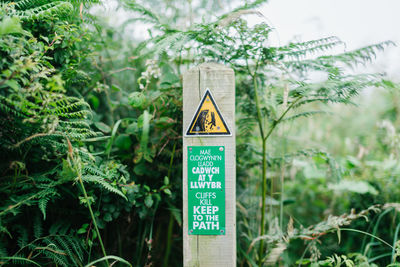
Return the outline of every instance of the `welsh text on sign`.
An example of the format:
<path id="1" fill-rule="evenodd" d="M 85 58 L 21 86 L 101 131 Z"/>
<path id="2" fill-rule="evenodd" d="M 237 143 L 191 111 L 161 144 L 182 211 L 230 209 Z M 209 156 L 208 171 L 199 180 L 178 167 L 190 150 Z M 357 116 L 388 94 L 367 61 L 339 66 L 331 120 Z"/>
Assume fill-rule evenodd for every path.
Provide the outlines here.
<path id="1" fill-rule="evenodd" d="M 188 220 L 189 234 L 196 235 L 225 235 L 225 150 L 223 146 L 188 146 Z"/>

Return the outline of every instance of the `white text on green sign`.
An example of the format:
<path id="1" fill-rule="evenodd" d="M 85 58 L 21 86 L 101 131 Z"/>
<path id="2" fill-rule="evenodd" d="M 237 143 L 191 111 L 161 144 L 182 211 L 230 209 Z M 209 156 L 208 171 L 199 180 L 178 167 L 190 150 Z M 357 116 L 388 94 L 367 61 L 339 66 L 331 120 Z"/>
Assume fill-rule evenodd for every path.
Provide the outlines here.
<path id="1" fill-rule="evenodd" d="M 188 210 L 189 234 L 196 235 L 225 235 L 225 150 L 223 146 L 188 146 Z"/>

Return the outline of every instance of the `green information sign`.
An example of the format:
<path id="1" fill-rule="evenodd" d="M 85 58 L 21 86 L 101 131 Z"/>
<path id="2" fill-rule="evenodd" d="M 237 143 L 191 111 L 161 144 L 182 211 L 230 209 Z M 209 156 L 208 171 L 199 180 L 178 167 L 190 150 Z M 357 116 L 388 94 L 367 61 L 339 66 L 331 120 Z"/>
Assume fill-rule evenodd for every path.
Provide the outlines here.
<path id="1" fill-rule="evenodd" d="M 188 146 L 188 209 L 189 235 L 225 235 L 225 150 L 224 146 Z"/>

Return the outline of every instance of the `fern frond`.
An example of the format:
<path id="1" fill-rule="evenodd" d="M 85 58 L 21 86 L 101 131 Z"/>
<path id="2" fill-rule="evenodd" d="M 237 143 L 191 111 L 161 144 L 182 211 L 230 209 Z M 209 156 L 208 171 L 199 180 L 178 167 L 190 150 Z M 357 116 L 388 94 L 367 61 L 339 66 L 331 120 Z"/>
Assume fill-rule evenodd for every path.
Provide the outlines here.
<path id="1" fill-rule="evenodd" d="M 155 13 L 149 9 L 140 4 L 135 1 L 131 0 L 124 0 L 123 2 L 123 6 L 132 11 L 139 13 L 142 16 L 138 18 L 135 18 L 135 20 L 151 23 L 158 25 L 161 24 L 160 21 L 160 17 Z"/>
<path id="2" fill-rule="evenodd" d="M 291 97 L 302 96 L 306 98 L 298 103 L 294 107 L 298 107 L 304 104 L 317 101 L 326 102 L 333 102 L 350 103 L 350 99 L 354 96 L 359 94 L 362 89 L 379 84 L 380 75 L 360 74 L 361 75 L 339 76 L 332 76 L 325 81 L 316 83 L 294 82 L 297 87 L 288 92 Z"/>
<path id="3" fill-rule="evenodd" d="M 85 165 L 83 169 L 85 172 L 90 174 L 93 175 L 104 177 L 106 177 L 106 174 L 97 167 L 92 165 L 86 164 L 88 165 Z"/>
<path id="4" fill-rule="evenodd" d="M 256 120 L 254 118 L 250 117 L 251 118 L 242 118 L 238 119 L 238 124 L 237 122 L 238 128 L 238 134 L 243 136 L 247 135 L 252 132 L 253 132 L 257 124 Z"/>
<path id="5" fill-rule="evenodd" d="M 32 112 L 29 110 L 23 107 L 20 102 L 15 101 L 9 98 L 3 97 L 5 96 L 0 95 L 0 110 L 7 114 L 11 114 L 16 117 L 22 118 L 26 118 L 30 116 L 33 116 L 37 113 Z"/>
<path id="6" fill-rule="evenodd" d="M 6 257 L 0 256 L 0 258 L 4 259 L 6 264 L 10 261 L 17 262 L 21 265 L 27 260 L 34 259 L 40 262 L 40 259 L 46 259 L 46 262 L 50 261 L 63 266 L 82 266 L 85 257 L 85 253 L 81 243 L 78 238 L 73 235 L 59 234 L 51 234 L 51 235 L 35 237 L 35 239 L 29 243 L 24 244 L 12 257 Z M 29 256 L 23 254 L 24 252 L 29 253 Z M 62 223 L 57 226 L 58 229 Z M 50 227 L 53 228 L 54 224 Z"/>
<path id="7" fill-rule="evenodd" d="M 355 103 L 348 99 L 339 98 L 331 97 L 312 97 L 314 98 L 310 98 L 297 102 L 293 107 L 294 109 L 307 104 L 313 103 L 317 103 L 317 102 L 325 104 L 332 103 L 339 103 L 352 105 L 356 105 Z"/>
<path id="8" fill-rule="evenodd" d="M 70 129 L 83 128 L 87 128 L 89 129 L 90 127 L 88 123 L 84 121 L 80 120 L 71 120 L 67 121 L 59 121 L 59 125 L 60 123 L 61 127 L 65 127 L 65 129 L 69 128 Z"/>
<path id="9" fill-rule="evenodd" d="M 11 234 L 6 227 L 1 224 L 1 219 L 0 222 L 0 233 L 3 233 L 7 235 L 11 238 L 12 238 L 12 235 Z M 0 243 L 0 256 L 4 256 L 7 255 L 6 251 L 4 251 L 3 247 L 1 247 L 2 244 Z"/>
<path id="10" fill-rule="evenodd" d="M 36 249 L 40 251 L 40 254 L 44 255 L 47 259 L 51 260 L 51 262 L 55 263 L 55 264 L 67 267 L 70 266 L 68 261 L 67 254 L 62 250 L 56 246 L 53 242 L 48 239 L 43 240 L 47 243 L 48 243 L 47 246 L 43 247 L 37 247 Z"/>
<path id="11" fill-rule="evenodd" d="M 299 59 L 306 56 L 329 50 L 339 45 L 345 45 L 342 41 L 336 37 L 332 36 L 332 37 L 323 38 L 306 42 L 298 43 L 290 43 L 289 45 L 278 48 L 279 52 L 278 53 L 278 57 L 282 58 L 292 58 Z"/>
<path id="12" fill-rule="evenodd" d="M 25 257 L 16 255 L 17 256 L 7 257 L 0 257 L 0 260 L 9 261 L 10 261 L 17 266 L 21 266 L 27 264 L 27 263 L 31 264 L 35 266 L 39 266 L 40 267 L 41 265 L 34 261 L 30 259 L 26 258 Z"/>
<path id="13" fill-rule="evenodd" d="M 19 248 L 23 248 L 28 244 L 28 240 L 29 236 L 28 231 L 26 228 L 23 228 L 19 227 L 20 234 L 17 240 L 17 243 Z"/>
<path id="14" fill-rule="evenodd" d="M 18 0 L 20 1 L 15 1 L 15 9 L 20 10 L 26 10 L 35 7 L 44 5 L 49 3 L 49 0 Z"/>
<path id="15" fill-rule="evenodd" d="M 64 251 L 75 266 L 81 266 L 82 264 L 83 256 L 78 253 L 77 255 L 76 252 L 79 252 L 77 248 L 76 241 L 72 239 L 67 241 L 66 239 L 58 235 L 54 237 L 55 244 Z"/>
<path id="16" fill-rule="evenodd" d="M 166 35 L 155 40 L 155 48 L 150 51 L 156 55 L 159 55 L 166 51 L 168 50 L 166 49 L 171 49 L 175 51 L 179 50 L 191 40 L 191 36 L 188 34 L 184 32 L 176 31 L 176 32 L 169 34 Z"/>
<path id="17" fill-rule="evenodd" d="M 38 20 L 54 17 L 60 17 L 65 16 L 69 14 L 73 11 L 73 7 L 70 3 L 62 1 L 56 1 L 45 4 L 39 6 L 35 6 L 33 2 L 42 2 L 36 0 L 32 1 L 23 1 L 25 4 L 21 4 L 21 8 L 28 7 L 28 9 L 24 9 L 16 10 L 10 14 L 17 17 L 23 21 L 27 21 Z"/>
<path id="18" fill-rule="evenodd" d="M 92 113 L 89 112 L 91 111 L 85 110 L 82 110 L 73 112 L 65 113 L 63 113 L 57 114 L 61 117 L 66 118 L 85 118 Z"/>
<path id="19" fill-rule="evenodd" d="M 363 65 L 368 62 L 369 62 L 375 57 L 377 52 L 382 50 L 389 46 L 396 45 L 392 42 L 388 41 L 383 42 L 365 47 L 351 51 L 334 55 L 320 56 L 314 59 L 294 60 L 285 60 L 281 63 L 289 70 L 293 70 L 301 72 L 306 72 L 311 70 L 324 71 L 331 73 L 338 74 L 342 72 L 341 66 L 354 67 L 359 64 Z"/>
<path id="20" fill-rule="evenodd" d="M 370 61 L 374 58 L 376 57 L 376 53 L 380 51 L 381 52 L 386 48 L 390 46 L 395 46 L 394 42 L 390 41 L 385 41 L 383 42 L 371 45 L 347 52 L 341 54 L 335 55 L 335 59 L 336 59 L 340 62 L 342 62 L 349 66 L 353 66 L 356 64 L 363 64 Z M 354 61 L 354 63 L 351 62 Z M 323 58 L 325 57 L 320 57 Z"/>
<path id="21" fill-rule="evenodd" d="M 225 17 L 224 17 L 216 22 L 218 26 L 218 27 L 223 28 L 228 26 L 234 22 L 240 19 L 242 16 L 247 15 L 253 14 L 263 17 L 262 13 L 258 12 L 260 11 L 252 10 L 245 9 L 243 10 L 239 10 L 235 12 L 230 13 Z"/>
<path id="22" fill-rule="evenodd" d="M 101 1 L 99 0 L 70 0 L 68 1 L 74 4 L 74 5 L 78 6 L 80 5 L 77 5 L 82 3 L 88 5 L 92 4 L 101 3 Z"/>
<path id="23" fill-rule="evenodd" d="M 77 70 L 73 69 L 74 70 L 67 70 L 63 72 L 63 79 L 67 80 L 66 81 L 67 88 L 68 86 L 69 85 L 82 85 L 87 86 L 91 78 L 89 74 L 81 70 Z"/>
<path id="24" fill-rule="evenodd" d="M 331 114 L 330 112 L 324 111 L 306 111 L 308 112 L 303 112 L 287 117 L 281 121 L 283 122 L 292 121 L 302 117 L 310 117 L 319 114 Z"/>
<path id="25" fill-rule="evenodd" d="M 38 200 L 48 197 L 54 197 L 58 195 L 58 191 L 55 187 L 65 182 L 61 180 L 59 181 L 54 181 L 50 183 L 46 184 L 37 184 L 33 190 L 32 186 L 28 187 L 25 189 L 23 185 L 18 185 L 20 186 L 19 191 L 19 196 L 14 196 L 11 200 L 10 198 L 6 204 L 1 208 L 0 217 L 6 215 L 10 213 L 16 214 L 22 206 L 32 205 L 36 204 Z"/>
<path id="26" fill-rule="evenodd" d="M 51 111 L 57 113 L 62 112 L 66 112 L 80 108 L 84 107 L 90 109 L 90 105 L 86 102 L 81 99 L 74 97 L 65 97 L 65 95 L 61 95 L 59 100 L 49 103 L 50 107 L 52 107 Z"/>
<path id="27" fill-rule="evenodd" d="M 83 177 L 82 175 L 82 180 L 86 182 L 96 183 L 100 185 L 105 189 L 122 197 L 126 200 L 128 200 L 126 196 L 118 189 L 115 187 L 113 187 L 110 183 L 106 182 L 104 178 L 99 176 L 91 175 L 84 175 Z"/>
<path id="28" fill-rule="evenodd" d="M 36 239 L 42 237 L 43 233 L 43 227 L 42 222 L 39 216 L 35 216 L 34 218 L 33 229 L 34 238 Z"/>
<path id="29" fill-rule="evenodd" d="M 313 149 L 304 149 L 306 150 L 301 150 L 294 153 L 298 156 L 302 156 L 310 158 L 310 157 L 319 156 L 325 159 L 328 164 L 333 175 L 336 179 L 338 181 L 340 180 L 342 176 L 343 170 L 333 157 L 328 153 L 327 152 Z"/>
<path id="30" fill-rule="evenodd" d="M 38 202 L 38 206 L 43 215 L 43 218 L 45 221 L 46 217 L 46 210 L 47 204 L 50 199 L 49 197 L 45 197 L 41 198 Z"/>
<path id="31" fill-rule="evenodd" d="M 258 7 L 267 2 L 267 0 L 255 0 L 255 1 L 248 3 L 247 2 L 243 5 L 223 15 L 218 18 L 217 23 L 222 20 L 227 18 L 227 17 L 232 15 L 233 13 L 237 13 L 241 11 L 254 9 Z"/>
<path id="32" fill-rule="evenodd" d="M 58 127 L 56 132 L 48 134 L 35 138 L 35 143 L 39 143 L 40 144 L 49 139 L 58 140 L 60 140 L 66 137 L 67 137 L 71 140 L 75 141 L 79 141 L 84 140 L 88 138 L 101 136 L 102 134 L 98 132 L 95 132 L 89 129 L 81 128 Z"/>
<path id="33" fill-rule="evenodd" d="M 73 249 L 74 253 L 71 253 L 71 255 L 75 255 L 74 258 L 75 261 L 79 267 L 84 260 L 84 253 L 80 240 L 79 240 L 76 238 L 72 238 L 69 236 L 65 236 L 64 239 L 67 239 L 63 241 L 65 242 L 69 242 L 69 246 Z"/>

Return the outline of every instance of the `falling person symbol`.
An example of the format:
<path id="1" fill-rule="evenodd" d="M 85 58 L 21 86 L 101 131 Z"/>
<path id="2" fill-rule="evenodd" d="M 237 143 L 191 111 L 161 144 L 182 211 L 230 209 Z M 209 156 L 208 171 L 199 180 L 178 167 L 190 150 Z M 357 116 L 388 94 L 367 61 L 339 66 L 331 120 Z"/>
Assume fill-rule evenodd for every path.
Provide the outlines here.
<path id="1" fill-rule="evenodd" d="M 211 121 L 207 123 L 209 124 L 207 125 L 211 125 L 210 128 L 210 130 L 212 130 L 214 125 L 215 127 L 216 125 L 215 113 L 213 112 L 211 112 Z"/>
<path id="2" fill-rule="evenodd" d="M 219 136 L 226 135 L 230 136 L 231 134 L 213 98 L 209 89 L 207 89 L 205 94 L 200 102 L 191 122 L 190 123 L 185 135 L 186 137 L 191 136 Z"/>

